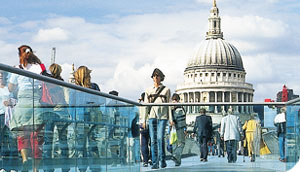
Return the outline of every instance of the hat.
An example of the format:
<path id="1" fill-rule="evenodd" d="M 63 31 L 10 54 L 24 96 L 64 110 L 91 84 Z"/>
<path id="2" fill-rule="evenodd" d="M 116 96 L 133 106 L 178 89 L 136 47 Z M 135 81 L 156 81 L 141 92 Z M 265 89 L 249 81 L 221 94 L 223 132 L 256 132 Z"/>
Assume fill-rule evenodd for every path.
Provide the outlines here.
<path id="1" fill-rule="evenodd" d="M 155 68 L 151 76 L 151 78 L 153 78 L 155 74 L 156 74 L 161 77 L 161 81 L 163 81 L 165 76 L 161 70 L 157 68 Z"/>
<path id="2" fill-rule="evenodd" d="M 114 90 L 113 90 L 108 93 L 112 95 L 118 96 L 118 92 Z"/>

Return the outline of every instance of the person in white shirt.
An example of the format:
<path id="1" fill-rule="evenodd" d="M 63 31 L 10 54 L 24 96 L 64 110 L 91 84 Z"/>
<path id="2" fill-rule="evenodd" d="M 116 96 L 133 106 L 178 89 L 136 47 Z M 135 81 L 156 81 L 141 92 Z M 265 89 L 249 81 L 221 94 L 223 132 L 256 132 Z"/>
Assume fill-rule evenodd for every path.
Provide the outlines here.
<path id="1" fill-rule="evenodd" d="M 227 153 L 228 157 L 227 156 L 228 162 L 229 163 L 235 163 L 237 159 L 237 144 L 243 134 L 242 129 L 241 122 L 238 116 L 234 115 L 232 109 L 230 109 L 232 108 L 228 109 L 228 115 L 222 118 L 221 122 L 221 126 L 220 131 L 221 139 L 225 141 Z"/>
<path id="2" fill-rule="evenodd" d="M 274 120 L 274 124 L 277 128 L 277 134 L 279 141 L 279 150 L 280 156 L 279 160 L 282 162 L 286 162 L 285 153 L 285 142 L 286 124 L 286 109 L 287 108 L 283 107 L 280 109 L 280 113 L 275 116 Z"/>

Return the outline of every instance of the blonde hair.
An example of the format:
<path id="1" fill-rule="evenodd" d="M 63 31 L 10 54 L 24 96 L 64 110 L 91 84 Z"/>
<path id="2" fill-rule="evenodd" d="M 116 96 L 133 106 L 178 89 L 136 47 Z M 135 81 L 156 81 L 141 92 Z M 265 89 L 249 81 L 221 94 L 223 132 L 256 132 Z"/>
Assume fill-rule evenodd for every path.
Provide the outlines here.
<path id="1" fill-rule="evenodd" d="M 280 110 L 281 113 L 285 113 L 286 111 L 286 107 L 282 107 Z"/>
<path id="2" fill-rule="evenodd" d="M 85 66 L 80 66 L 76 71 L 74 74 L 75 82 L 75 84 L 83 87 L 90 88 L 91 88 L 91 81 L 90 83 L 91 75 L 90 77 L 91 70 L 90 70 Z"/>
<path id="3" fill-rule="evenodd" d="M 55 63 L 54 62 L 51 66 L 50 64 L 49 70 L 53 77 L 57 79 L 63 80 L 61 76 L 62 69 L 60 65 Z"/>

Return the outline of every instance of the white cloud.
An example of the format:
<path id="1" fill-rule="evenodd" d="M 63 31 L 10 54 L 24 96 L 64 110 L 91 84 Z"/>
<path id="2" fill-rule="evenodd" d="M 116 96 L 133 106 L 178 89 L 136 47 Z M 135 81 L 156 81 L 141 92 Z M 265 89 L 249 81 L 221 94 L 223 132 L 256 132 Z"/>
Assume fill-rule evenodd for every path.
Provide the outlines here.
<path id="1" fill-rule="evenodd" d="M 274 38 L 283 36 L 287 33 L 288 26 L 287 24 L 281 21 L 254 15 L 246 15 L 248 16 L 237 17 L 227 16 L 223 16 L 222 19 L 223 31 L 226 35 L 230 35 L 234 38 L 252 38 L 250 39 L 256 38 L 254 39 L 261 38 Z"/>
<path id="2" fill-rule="evenodd" d="M 57 28 L 47 29 L 40 29 L 37 34 L 33 39 L 36 42 L 40 42 L 57 41 L 64 41 L 68 39 L 68 35 L 67 31 L 66 31 L 61 28 L 55 27 Z"/>
<path id="3" fill-rule="evenodd" d="M 197 44 L 204 40 L 208 22 L 209 8 L 205 11 L 182 11 L 174 13 L 154 13 L 131 15 L 116 17 L 105 23 L 90 22 L 83 17 L 71 17 L 57 16 L 41 21 L 25 21 L 17 26 L 27 29 L 19 31 L 18 35 L 23 35 L 22 40 L 18 40 L 9 45 L 9 40 L 3 40 L 0 44 L 0 55 L 15 58 L 14 64 L 18 63 L 16 47 L 25 40 L 29 40 L 28 44 L 35 50 L 44 63 L 50 63 L 51 52 L 52 46 L 57 48 L 56 62 L 63 65 L 63 76 L 66 82 L 69 78 L 72 62 L 77 67 L 85 65 L 92 69 L 92 81 L 98 83 L 102 91 L 107 92 L 113 89 L 118 90 L 121 96 L 135 100 L 148 87 L 152 84 L 151 74 L 154 68 L 158 67 L 165 73 L 166 77 L 164 84 L 171 88 L 172 93 L 178 84 L 183 83 L 183 73 L 189 58 Z M 222 16 L 222 27 L 225 39 L 237 47 L 242 56 L 247 75 L 247 82 L 254 83 L 256 100 L 263 100 L 263 98 L 274 97 L 276 92 L 281 89 L 283 82 L 298 89 L 296 74 L 298 73 L 297 63 L 299 58 L 281 54 L 277 49 L 267 49 L 265 45 L 274 40 L 285 39 L 288 27 L 295 27 L 287 22 L 261 16 L 260 14 L 253 14 L 241 13 L 239 17 Z M 198 0 L 199 3 L 212 3 L 212 0 Z M 4 63 L 11 64 L 11 61 L 7 58 Z M 287 48 L 290 44 L 282 45 L 282 49 Z"/>
<path id="4" fill-rule="evenodd" d="M 8 19 L 4 17 L 1 17 L 0 15 L 0 25 L 10 25 L 12 22 Z"/>
<path id="5" fill-rule="evenodd" d="M 244 67 L 247 73 L 246 79 L 252 81 L 261 82 L 272 79 L 274 73 L 273 69 L 274 69 L 272 62 L 271 63 L 272 59 L 269 55 L 259 55 L 255 56 L 242 56 Z"/>

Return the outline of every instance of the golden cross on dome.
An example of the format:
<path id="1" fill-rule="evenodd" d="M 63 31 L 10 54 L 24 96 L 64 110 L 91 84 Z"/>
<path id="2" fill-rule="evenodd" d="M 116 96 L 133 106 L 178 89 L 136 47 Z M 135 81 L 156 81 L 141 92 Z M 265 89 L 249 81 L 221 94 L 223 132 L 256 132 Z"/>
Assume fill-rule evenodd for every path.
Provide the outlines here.
<path id="1" fill-rule="evenodd" d="M 213 0 L 213 7 L 216 7 L 216 0 Z"/>

